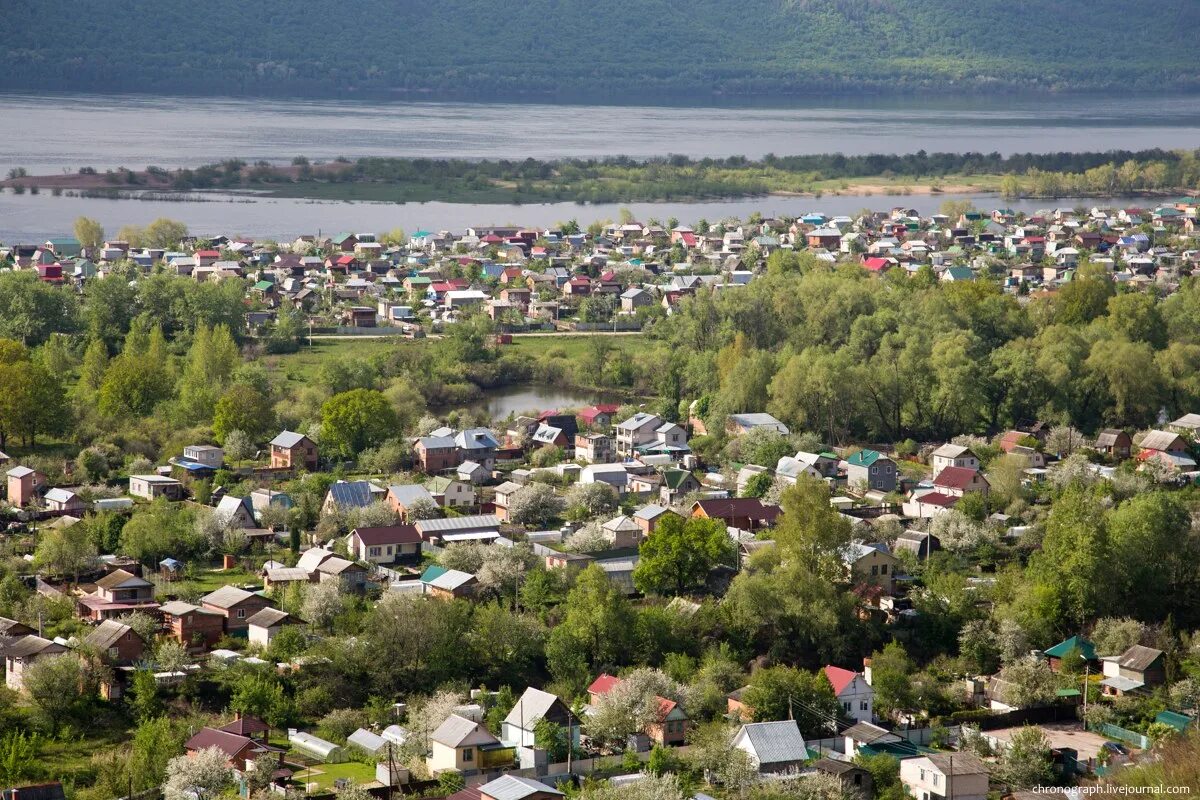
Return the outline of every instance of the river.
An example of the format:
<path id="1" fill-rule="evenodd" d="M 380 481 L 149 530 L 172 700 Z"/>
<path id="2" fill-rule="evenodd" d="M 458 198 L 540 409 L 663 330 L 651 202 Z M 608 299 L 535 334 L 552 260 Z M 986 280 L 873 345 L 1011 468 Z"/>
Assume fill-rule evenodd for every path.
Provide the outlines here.
<path id="1" fill-rule="evenodd" d="M 194 166 L 232 157 L 283 162 L 300 153 L 314 159 L 376 155 L 449 158 L 532 158 L 687 155 L 692 157 L 833 152 L 998 151 L 1003 153 L 1192 147 L 1200 146 L 1200 96 L 1128 97 L 869 98 L 807 102 L 783 108 L 609 106 L 272 100 L 121 95 L 48 95 L 0 94 L 0 118 L 7 123 L 0 139 L 0 173 L 18 165 L 37 175 L 93 167 Z M 183 220 L 193 232 L 284 239 L 300 234 L 341 230 L 380 231 L 393 228 L 459 231 L 470 225 L 509 224 L 544 226 L 576 217 L 581 222 L 618 218 L 621 206 L 564 203 L 515 205 L 353 203 L 208 195 L 200 202 L 110 200 L 0 193 L 0 241 L 37 241 L 69 233 L 76 216 L 96 217 L 111 234 L 124 224 L 144 224 L 162 215 Z M 626 204 L 638 218 L 718 219 L 751 214 L 852 213 L 865 206 L 883 208 L 904 204 L 928 214 L 947 196 L 907 196 L 792 198 L 772 197 L 717 201 Z M 1099 201 L 1058 200 L 1003 204 L 1026 210 Z M 985 209 L 1002 203 L 995 195 L 969 198 Z"/>
<path id="2" fill-rule="evenodd" d="M 280 162 L 301 154 L 313 159 L 375 155 L 442 158 L 537 158 L 685 155 L 695 157 L 786 155 L 819 153 L 1012 152 L 1092 151 L 1200 146 L 1200 96 L 1074 96 L 868 97 L 809 101 L 780 108 L 742 107 L 677 107 L 276 100 L 123 95 L 0 94 L 0 118 L 6 122 L 0 141 L 0 167 L 24 166 L 33 175 L 83 167 L 140 169 L 151 164 L 167 168 L 194 166 L 232 157 Z"/>

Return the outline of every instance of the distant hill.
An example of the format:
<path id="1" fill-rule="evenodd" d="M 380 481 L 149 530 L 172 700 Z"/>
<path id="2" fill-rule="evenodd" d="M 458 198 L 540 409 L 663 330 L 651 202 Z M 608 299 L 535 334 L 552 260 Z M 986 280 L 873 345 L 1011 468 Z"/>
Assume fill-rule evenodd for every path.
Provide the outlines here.
<path id="1" fill-rule="evenodd" d="M 1139 0 L 663 0 L 109 0 L 4 0 L 0 20 L 0 90 L 140 91 L 215 94 L 317 95 L 368 94 L 372 96 L 645 100 L 845 93 L 863 89 L 885 93 L 920 89 L 1193 90 L 1200 88 L 1195 52 L 1200 3 Z"/>

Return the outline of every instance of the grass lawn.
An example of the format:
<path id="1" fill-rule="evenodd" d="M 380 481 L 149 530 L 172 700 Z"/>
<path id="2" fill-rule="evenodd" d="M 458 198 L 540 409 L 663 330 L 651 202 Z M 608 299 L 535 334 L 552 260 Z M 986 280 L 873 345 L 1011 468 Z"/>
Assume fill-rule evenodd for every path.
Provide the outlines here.
<path id="1" fill-rule="evenodd" d="M 348 778 L 358 783 L 369 783 L 375 780 L 374 766 L 353 761 L 343 763 L 329 764 L 320 764 L 296 772 L 292 779 L 301 784 L 316 783 L 318 787 L 324 789 L 332 786 L 337 779 Z"/>
<path id="2" fill-rule="evenodd" d="M 196 571 L 194 577 L 189 577 L 171 584 L 171 590 L 183 593 L 183 590 L 196 591 L 203 595 L 229 584 L 259 583 L 259 576 L 240 567 L 236 567 L 229 570 L 222 570 L 218 568 L 209 568 Z"/>
<path id="3" fill-rule="evenodd" d="M 600 338 L 610 348 L 631 351 L 642 351 L 659 346 L 659 342 L 653 342 L 642 334 L 619 335 L 563 334 L 551 336 L 530 336 L 514 335 L 512 344 L 502 346 L 501 352 L 524 354 L 539 357 L 553 350 L 570 359 L 580 358 L 587 350 L 591 341 Z"/>
<path id="4" fill-rule="evenodd" d="M 269 371 L 282 373 L 289 382 L 300 384 L 312 384 L 321 365 L 331 360 L 347 361 L 368 358 L 380 353 L 385 353 L 398 346 L 409 346 L 420 345 L 419 341 L 407 340 L 398 336 L 385 339 L 352 338 L 326 339 L 314 339 L 310 348 L 306 338 L 301 348 L 297 353 L 263 356 L 262 360 Z"/>

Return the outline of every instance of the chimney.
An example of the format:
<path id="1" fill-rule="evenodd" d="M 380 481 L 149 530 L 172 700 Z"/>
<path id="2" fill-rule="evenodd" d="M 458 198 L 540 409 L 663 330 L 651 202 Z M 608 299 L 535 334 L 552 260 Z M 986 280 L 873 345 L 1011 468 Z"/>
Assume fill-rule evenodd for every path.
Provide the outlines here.
<path id="1" fill-rule="evenodd" d="M 864 679 L 868 685 L 872 685 L 872 677 L 871 658 L 867 657 L 863 657 L 863 671 Z"/>

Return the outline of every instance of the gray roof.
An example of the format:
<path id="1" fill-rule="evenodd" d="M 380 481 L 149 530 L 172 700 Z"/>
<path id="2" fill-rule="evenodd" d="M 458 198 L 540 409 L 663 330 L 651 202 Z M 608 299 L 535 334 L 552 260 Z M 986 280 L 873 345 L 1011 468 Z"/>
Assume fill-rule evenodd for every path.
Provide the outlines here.
<path id="1" fill-rule="evenodd" d="M 460 517 L 441 519 L 420 520 L 413 524 L 422 534 L 487 529 L 499 529 L 500 521 L 496 515 L 472 515 Z"/>
<path id="2" fill-rule="evenodd" d="M 39 655 L 61 653 L 66 651 L 66 647 L 55 642 L 35 635 L 28 635 L 5 649 L 5 657 L 17 659 L 31 657 L 35 657 Z"/>
<path id="3" fill-rule="evenodd" d="M 477 745 L 494 744 L 499 741 L 480 724 L 456 714 L 451 714 L 431 735 L 431 740 L 453 748 L 469 745 Z"/>
<path id="4" fill-rule="evenodd" d="M 483 795 L 498 800 L 521 800 L 532 795 L 540 793 L 552 794 L 562 796 L 562 792 L 555 788 L 534 779 L 509 775 L 502 776 L 479 787 L 478 791 Z"/>
<path id="5" fill-rule="evenodd" d="M 1102 686 L 1109 687 L 1124 692 L 1129 692 L 1144 686 L 1144 682 L 1118 675 L 1105 678 L 1100 682 Z"/>
<path id="6" fill-rule="evenodd" d="M 426 449 L 442 449 L 455 447 L 455 441 L 452 437 L 446 436 L 427 436 L 418 439 L 419 444 Z"/>
<path id="7" fill-rule="evenodd" d="M 499 447 L 499 443 L 492 432 L 486 428 L 477 427 L 464 430 L 455 437 L 455 442 L 462 450 L 474 450 L 495 449 Z"/>
<path id="8" fill-rule="evenodd" d="M 1154 662 L 1163 656 L 1163 651 L 1140 645 L 1133 645 L 1122 654 L 1118 661 L 1120 667 L 1136 671 L 1144 671 L 1152 666 Z"/>
<path id="9" fill-rule="evenodd" d="M 965 775 L 988 774 L 987 766 L 977 757 L 970 753 L 957 752 L 952 754 L 942 753 L 930 754 L 926 756 L 940 772 L 946 775 Z"/>
<path id="10" fill-rule="evenodd" d="M 1141 448 L 1146 449 L 1164 451 L 1173 446 L 1180 437 L 1176 434 L 1164 431 L 1153 430 L 1145 435 L 1140 444 Z"/>
<path id="11" fill-rule="evenodd" d="M 507 716 L 504 722 L 530 731 L 536 723 L 543 718 L 558 700 L 556 695 L 535 688 L 529 687 L 524 692 Z"/>
<path id="12" fill-rule="evenodd" d="M 303 434 L 285 430 L 278 434 L 270 443 L 271 445 L 286 448 L 291 448 L 296 446 L 307 437 Z"/>
<path id="13" fill-rule="evenodd" d="M 804 739 L 795 720 L 777 721 L 745 724 L 738 735 L 736 740 L 747 740 L 759 764 L 774 764 L 806 761 L 809 756 Z"/>
<path id="14" fill-rule="evenodd" d="M 471 573 L 450 569 L 429 581 L 429 585 L 441 589 L 448 591 L 453 591 L 475 580 L 475 576 Z"/>
<path id="15" fill-rule="evenodd" d="M 634 519 L 651 520 L 655 519 L 670 510 L 657 504 L 650 504 L 634 513 Z"/>
<path id="16" fill-rule="evenodd" d="M 272 627 L 285 621 L 291 618 L 287 612 L 273 608 L 265 608 L 252 615 L 247 621 L 248 625 L 265 628 Z"/>
<path id="17" fill-rule="evenodd" d="M 436 505 L 433 497 L 424 486 L 416 484 L 390 485 L 388 491 L 398 504 L 408 508 L 419 502 L 424 501 L 431 505 Z"/>
<path id="18" fill-rule="evenodd" d="M 87 635 L 82 642 L 100 650 L 105 651 L 112 647 L 128 632 L 132 630 L 130 626 L 111 619 L 104 621 Z"/>
<path id="19" fill-rule="evenodd" d="M 253 596 L 252 593 L 234 586 L 226 585 L 202 597 L 202 602 L 223 609 L 227 609 Z"/>

